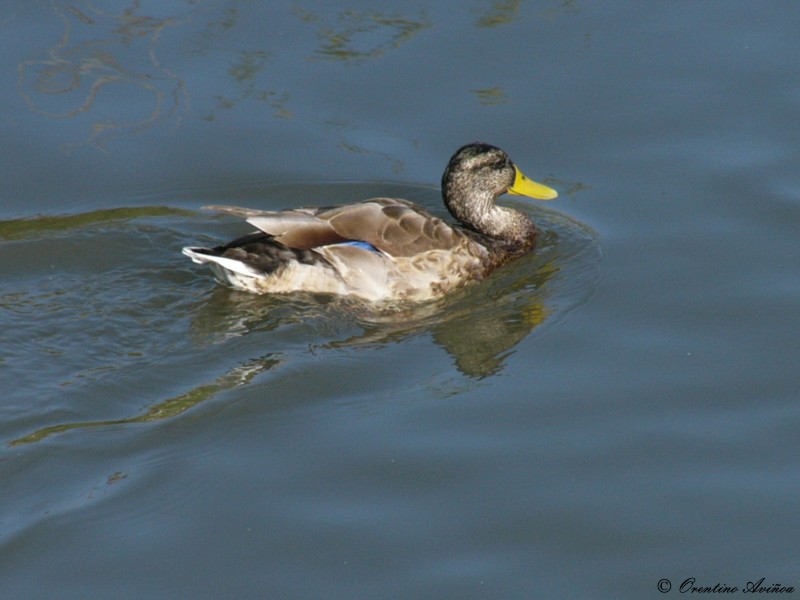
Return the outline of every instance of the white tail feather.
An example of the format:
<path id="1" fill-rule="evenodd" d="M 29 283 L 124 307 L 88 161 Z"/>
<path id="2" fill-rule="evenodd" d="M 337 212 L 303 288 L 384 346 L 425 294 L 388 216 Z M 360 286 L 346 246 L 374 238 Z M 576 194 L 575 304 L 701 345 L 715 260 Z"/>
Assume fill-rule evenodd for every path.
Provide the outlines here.
<path id="1" fill-rule="evenodd" d="M 215 263 L 228 270 L 249 277 L 265 277 L 264 273 L 240 261 L 225 257 L 209 255 L 198 251 L 204 249 L 200 248 L 186 247 L 181 252 L 197 264 L 202 264 Z"/>

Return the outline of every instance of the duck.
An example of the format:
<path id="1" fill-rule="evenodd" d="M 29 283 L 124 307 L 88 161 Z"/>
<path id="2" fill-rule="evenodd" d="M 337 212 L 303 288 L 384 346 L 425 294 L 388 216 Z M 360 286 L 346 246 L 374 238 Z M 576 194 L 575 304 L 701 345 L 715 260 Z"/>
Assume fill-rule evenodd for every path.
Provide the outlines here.
<path id="1" fill-rule="evenodd" d="M 204 208 L 244 218 L 256 230 L 230 242 L 210 248 L 186 246 L 181 252 L 197 264 L 209 265 L 219 281 L 239 290 L 260 294 L 288 294 L 299 292 L 345 296 L 368 302 L 422 302 L 438 299 L 473 282 L 482 280 L 498 267 L 533 250 L 538 232 L 534 222 L 520 210 L 495 204 L 504 192 L 546 201 L 558 197 L 558 191 L 527 178 L 502 149 L 482 142 L 473 142 L 458 149 L 451 157 L 442 176 L 441 189 L 444 204 L 456 223 L 451 224 L 406 199 L 377 197 L 347 205 L 267 211 L 233 206 L 209 206 Z"/>

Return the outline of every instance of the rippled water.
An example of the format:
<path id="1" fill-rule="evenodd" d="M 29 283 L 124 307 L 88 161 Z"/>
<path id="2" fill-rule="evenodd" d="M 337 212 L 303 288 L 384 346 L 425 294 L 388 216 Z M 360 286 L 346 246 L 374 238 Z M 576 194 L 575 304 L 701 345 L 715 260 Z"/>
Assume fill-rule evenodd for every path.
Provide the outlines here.
<path id="1" fill-rule="evenodd" d="M 797 326 L 800 321 L 800 208 L 797 9 L 795 3 L 681 2 L 656 6 L 622 2 L 475 2 L 459 5 L 303 1 L 282 7 L 244 1 L 96 2 L 11 2 L 0 10 L 4 38 L 0 182 L 0 590 L 19 598 L 274 598 L 657 598 L 679 595 L 682 582 L 745 588 L 750 581 L 796 587 L 798 428 Z M 179 253 L 184 245 L 224 242 L 248 230 L 241 220 L 200 211 L 205 204 L 234 204 L 266 209 L 349 202 L 375 196 L 404 196 L 444 216 L 436 182 L 453 149 L 476 138 L 502 146 L 529 176 L 556 187 L 562 196 L 546 206 L 504 199 L 534 217 L 542 231 L 538 250 L 440 302 L 388 312 L 326 296 L 263 297 L 228 290 Z"/>
<path id="2" fill-rule="evenodd" d="M 6 264 L 25 264 L 24 274 L 9 268 L 0 301 L 9 318 L 6 337 L 7 347 L 18 349 L 3 361 L 25 378 L 10 394 L 38 421 L 56 400 L 60 409 L 49 419 L 62 420 L 60 413 L 77 414 L 99 410 L 108 418 L 52 424 L 13 440 L 12 445 L 31 443 L 55 433 L 73 429 L 149 422 L 174 416 L 229 389 L 248 384 L 254 377 L 289 360 L 321 360 L 328 355 L 373 350 L 417 336 L 429 338 L 451 356 L 459 372 L 477 379 L 498 373 L 513 347 L 540 326 L 549 325 L 588 299 L 599 268 L 599 247 L 591 229 L 559 213 L 541 209 L 534 214 L 540 229 L 539 251 L 504 268 L 493 278 L 437 302 L 378 312 L 368 305 L 322 296 L 261 297 L 216 286 L 207 270 L 176 262 L 176 252 L 191 238 L 216 243 L 236 229 L 249 230 L 249 226 L 231 218 L 207 217 L 191 211 L 158 207 L 112 209 L 64 217 L 44 217 L 0 222 Z M 312 196 L 339 187 L 341 195 L 363 198 L 370 185 L 303 186 Z M 172 391 L 182 372 L 199 361 L 205 368 L 184 383 L 193 386 L 177 396 L 162 397 L 164 388 Z M 383 186 L 433 205 L 440 197 L 436 190 Z M 258 337 L 260 346 L 271 351 L 259 356 L 238 353 L 243 336 Z M 142 393 L 152 395 L 145 411 L 139 405 Z M 23 400 L 32 396 L 39 400 L 32 406 Z M 144 372 L 147 376 L 146 390 L 140 389 Z"/>

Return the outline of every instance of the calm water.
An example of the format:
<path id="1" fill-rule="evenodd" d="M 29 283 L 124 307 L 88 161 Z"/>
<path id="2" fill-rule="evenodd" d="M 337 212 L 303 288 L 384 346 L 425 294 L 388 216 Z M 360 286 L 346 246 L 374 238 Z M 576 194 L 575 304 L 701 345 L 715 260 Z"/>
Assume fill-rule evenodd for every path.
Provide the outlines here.
<path id="1" fill-rule="evenodd" d="M 531 1 L 447 3 L 298 1 L 281 6 L 247 1 L 6 2 L 2 7 L 0 215 L 0 589 L 10 598 L 676 598 L 682 581 L 744 588 L 750 582 L 800 587 L 796 548 L 800 530 L 800 378 L 797 367 L 800 336 L 800 78 L 799 6 L 794 2 L 631 2 Z M 442 214 L 437 183 L 448 157 L 459 145 L 478 138 L 499 145 L 531 176 L 559 189 L 561 198 L 545 206 L 506 201 L 529 212 L 544 232 L 539 250 L 443 302 L 387 316 L 328 297 L 264 298 L 227 290 L 179 254 L 182 245 L 220 242 L 247 231 L 240 221 L 199 211 L 202 204 L 226 203 L 268 208 L 347 202 L 379 195 L 404 196 Z"/>

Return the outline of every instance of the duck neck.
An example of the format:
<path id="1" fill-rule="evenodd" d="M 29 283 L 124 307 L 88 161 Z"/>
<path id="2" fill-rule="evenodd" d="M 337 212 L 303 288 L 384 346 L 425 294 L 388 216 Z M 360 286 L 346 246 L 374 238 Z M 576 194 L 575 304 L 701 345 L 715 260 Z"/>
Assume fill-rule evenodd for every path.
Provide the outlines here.
<path id="1" fill-rule="evenodd" d="M 450 213 L 462 224 L 486 236 L 499 241 L 507 242 L 515 246 L 529 248 L 535 237 L 535 227 L 532 221 L 519 211 L 511 208 L 495 205 L 496 196 L 492 193 L 485 190 L 472 190 L 469 199 L 460 197 L 458 192 L 444 187 L 444 201 Z"/>

